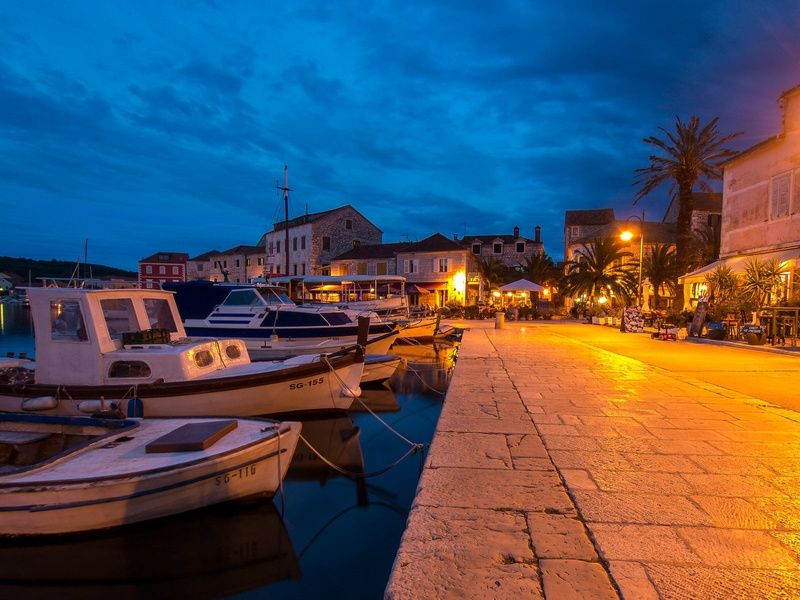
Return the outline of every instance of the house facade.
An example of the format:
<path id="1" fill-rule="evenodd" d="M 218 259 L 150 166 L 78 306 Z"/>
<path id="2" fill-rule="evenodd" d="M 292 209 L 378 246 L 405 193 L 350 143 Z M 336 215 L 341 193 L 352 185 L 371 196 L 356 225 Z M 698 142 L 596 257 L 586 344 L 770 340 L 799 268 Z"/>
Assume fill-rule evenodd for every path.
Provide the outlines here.
<path id="1" fill-rule="evenodd" d="M 308 214 L 274 224 L 273 229 L 263 236 L 257 245 L 266 250 L 266 258 L 264 268 L 266 276 L 277 275 L 320 275 L 331 274 L 331 262 L 333 258 L 351 249 L 356 245 L 380 244 L 382 240 L 382 231 L 349 204 L 332 210 Z M 285 273 L 288 251 L 289 273 Z M 288 249 L 286 239 L 288 225 Z"/>
<path id="2" fill-rule="evenodd" d="M 718 260 L 680 278 L 685 287 L 684 293 L 688 305 L 705 292 L 704 281 L 707 274 L 723 263 L 739 274 L 752 259 L 779 261 L 784 268 L 783 281 L 779 295 L 783 300 L 797 300 L 800 296 L 800 275 L 798 271 L 800 252 L 800 85 L 781 94 L 779 101 L 782 112 L 782 127 L 779 133 L 737 154 L 723 165 L 723 189 L 720 255 Z"/>
<path id="3" fill-rule="evenodd" d="M 426 305 L 430 307 L 440 307 L 452 302 L 462 304 L 474 302 L 477 298 L 470 295 L 466 283 L 470 265 L 470 250 L 461 243 L 437 233 L 418 242 L 411 242 L 371 245 L 360 245 L 334 258 L 331 263 L 331 275 L 398 275 L 406 278 L 406 287 L 410 303 L 416 305 Z"/>
<path id="4" fill-rule="evenodd" d="M 220 253 L 216 250 L 212 250 L 189 259 L 186 266 L 186 277 L 187 281 L 204 280 L 209 280 L 213 262 L 212 257 Z"/>
<path id="5" fill-rule="evenodd" d="M 534 255 L 540 255 L 544 253 L 544 246 L 541 240 L 541 226 L 535 226 L 533 239 L 521 236 L 519 227 L 514 227 L 513 234 L 496 234 L 474 235 L 465 236 L 458 241 L 467 248 L 475 259 L 487 260 L 496 259 L 510 268 L 518 268 Z"/>
<path id="6" fill-rule="evenodd" d="M 138 266 L 138 282 L 140 288 L 159 289 L 162 283 L 169 282 L 181 282 L 186 281 L 186 266 L 189 259 L 188 254 L 179 252 L 159 252 L 139 261 Z"/>
<path id="7" fill-rule="evenodd" d="M 569 210 L 565 212 L 564 237 L 564 260 L 568 261 L 572 259 L 570 252 L 570 248 L 575 246 L 577 241 L 597 236 L 602 231 L 604 227 L 614 222 L 616 218 L 613 209 L 610 208 L 599 209 Z"/>

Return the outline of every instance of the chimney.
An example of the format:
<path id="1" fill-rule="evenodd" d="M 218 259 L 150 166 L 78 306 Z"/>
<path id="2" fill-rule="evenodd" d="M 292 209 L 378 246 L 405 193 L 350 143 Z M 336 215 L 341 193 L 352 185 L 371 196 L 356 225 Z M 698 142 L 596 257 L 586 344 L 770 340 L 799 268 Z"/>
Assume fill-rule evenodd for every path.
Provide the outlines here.
<path id="1" fill-rule="evenodd" d="M 458 241 L 458 234 L 456 233 L 453 234 L 453 239 L 454 241 Z"/>
<path id="2" fill-rule="evenodd" d="M 534 229 L 535 234 L 534 241 L 535 242 L 537 243 L 541 243 L 541 228 L 538 224 Z"/>
<path id="3" fill-rule="evenodd" d="M 519 233 L 520 231 L 518 226 L 515 226 L 513 232 L 514 238 L 519 238 Z"/>
<path id="4" fill-rule="evenodd" d="M 352 243 L 353 243 L 353 248 L 357 248 L 360 247 L 360 241 L 356 239 L 354 239 Z"/>

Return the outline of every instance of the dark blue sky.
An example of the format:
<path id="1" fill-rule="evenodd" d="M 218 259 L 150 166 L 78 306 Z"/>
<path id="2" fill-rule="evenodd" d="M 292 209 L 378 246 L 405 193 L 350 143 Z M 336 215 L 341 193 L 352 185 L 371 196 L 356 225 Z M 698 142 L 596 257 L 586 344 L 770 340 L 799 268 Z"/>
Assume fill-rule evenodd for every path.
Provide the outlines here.
<path id="1" fill-rule="evenodd" d="M 446 235 L 509 232 L 517 224 L 529 237 L 540 223 L 548 252 L 560 257 L 564 209 L 613 206 L 623 218 L 631 213 L 633 168 L 646 166 L 649 151 L 640 139 L 670 125 L 675 115 L 721 116 L 720 129 L 745 131 L 736 146 L 745 147 L 779 131 L 778 94 L 800 82 L 800 4 L 796 2 L 473 2 L 216 2 L 37 2 L 0 3 L 0 210 L 3 217 L 1 255 L 77 259 L 88 237 L 91 261 L 131 268 L 139 258 L 159 250 L 200 252 L 254 242 L 282 213 L 275 187 L 285 162 L 291 167 L 292 216 L 351 203 L 384 230 L 384 240 L 419 239 L 437 230 Z M 661 218 L 667 192 L 645 204 L 649 218 Z"/>

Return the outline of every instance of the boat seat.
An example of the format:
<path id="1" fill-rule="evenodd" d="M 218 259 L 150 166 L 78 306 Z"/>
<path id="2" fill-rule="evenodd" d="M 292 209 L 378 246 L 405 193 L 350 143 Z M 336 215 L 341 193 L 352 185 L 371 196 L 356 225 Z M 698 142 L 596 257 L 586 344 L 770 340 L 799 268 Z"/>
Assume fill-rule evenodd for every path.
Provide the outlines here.
<path id="1" fill-rule="evenodd" d="M 50 437 L 51 433 L 15 431 L 0 431 L 0 444 L 21 445 L 34 443 L 42 441 Z"/>
<path id="2" fill-rule="evenodd" d="M 185 424 L 147 444 L 145 448 L 146 453 L 156 453 L 198 451 L 209 448 L 220 439 L 238 427 L 238 420 L 226 420 L 224 421 L 216 421 Z"/>

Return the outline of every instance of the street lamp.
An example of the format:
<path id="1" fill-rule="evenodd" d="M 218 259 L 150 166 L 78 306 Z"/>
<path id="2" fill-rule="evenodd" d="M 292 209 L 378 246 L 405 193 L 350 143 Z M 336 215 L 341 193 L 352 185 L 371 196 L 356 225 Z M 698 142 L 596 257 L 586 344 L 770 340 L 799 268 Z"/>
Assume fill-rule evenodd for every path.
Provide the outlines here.
<path id="1" fill-rule="evenodd" d="M 638 286 L 637 290 L 640 307 L 643 303 L 642 292 L 642 269 L 643 259 L 644 231 L 645 213 L 643 209 L 641 217 L 635 215 L 628 218 L 628 221 L 634 220 L 639 221 L 640 225 L 639 238 L 640 236 L 640 249 L 638 275 Z M 627 229 L 621 232 L 620 237 L 622 240 L 628 242 L 633 239 L 635 233 Z"/>

